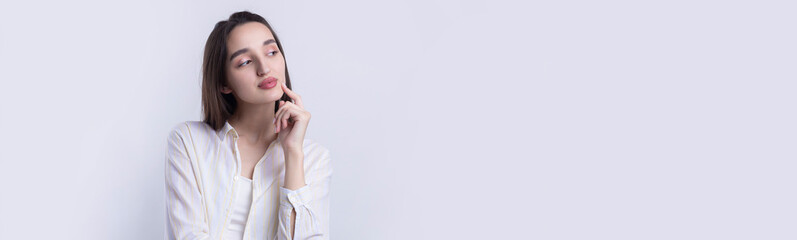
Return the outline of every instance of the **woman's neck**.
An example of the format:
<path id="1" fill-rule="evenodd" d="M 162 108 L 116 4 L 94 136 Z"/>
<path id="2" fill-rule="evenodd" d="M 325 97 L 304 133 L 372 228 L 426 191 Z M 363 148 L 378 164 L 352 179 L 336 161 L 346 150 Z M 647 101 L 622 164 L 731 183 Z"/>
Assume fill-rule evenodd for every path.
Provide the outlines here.
<path id="1" fill-rule="evenodd" d="M 239 138 L 245 138 L 246 141 L 252 143 L 257 143 L 261 141 L 269 142 L 276 139 L 277 135 L 274 130 L 275 124 L 273 123 L 274 115 L 274 103 L 269 104 L 251 105 L 242 104 L 237 106 L 234 114 L 228 120 L 239 135 Z"/>

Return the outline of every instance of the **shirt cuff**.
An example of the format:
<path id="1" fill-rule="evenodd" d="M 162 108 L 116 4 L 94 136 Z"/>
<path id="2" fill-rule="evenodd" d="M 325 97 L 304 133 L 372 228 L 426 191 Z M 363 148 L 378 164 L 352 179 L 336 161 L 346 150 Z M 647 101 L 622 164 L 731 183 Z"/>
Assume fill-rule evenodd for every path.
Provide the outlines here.
<path id="1" fill-rule="evenodd" d="M 307 205 L 312 199 L 312 191 L 310 191 L 309 184 L 306 185 L 298 189 L 294 190 L 290 190 L 280 186 L 280 204 L 286 207 L 290 207 L 297 208 L 301 206 Z"/>

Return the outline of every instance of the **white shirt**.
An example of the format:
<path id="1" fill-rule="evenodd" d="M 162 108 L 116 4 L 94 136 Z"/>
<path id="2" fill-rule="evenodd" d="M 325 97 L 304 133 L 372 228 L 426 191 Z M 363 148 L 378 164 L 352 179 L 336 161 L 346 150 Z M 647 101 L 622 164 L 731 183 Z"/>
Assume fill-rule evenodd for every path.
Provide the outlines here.
<path id="1" fill-rule="evenodd" d="M 238 134 L 228 122 L 217 132 L 202 121 L 187 121 L 174 127 L 168 136 L 165 166 L 166 230 L 166 239 L 227 239 L 229 234 L 234 234 L 236 213 L 235 208 L 241 197 L 250 198 L 238 190 L 244 177 L 240 176 L 241 167 L 237 144 Z M 284 154 L 280 141 L 276 140 L 269 145 L 263 157 L 257 162 L 252 179 L 252 191 L 249 211 L 242 232 L 244 239 L 329 239 L 329 191 L 332 169 L 329 151 L 325 147 L 306 138 L 303 143 L 305 181 L 307 185 L 295 190 L 284 189 Z M 295 220 L 295 237 L 291 238 L 290 212 L 295 209 L 296 213 Z"/>

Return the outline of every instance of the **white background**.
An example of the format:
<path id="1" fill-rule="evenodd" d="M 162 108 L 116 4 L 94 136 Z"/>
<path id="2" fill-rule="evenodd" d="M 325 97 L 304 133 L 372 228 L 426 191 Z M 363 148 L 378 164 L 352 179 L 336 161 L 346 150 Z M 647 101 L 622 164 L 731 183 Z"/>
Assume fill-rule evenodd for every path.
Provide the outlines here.
<path id="1" fill-rule="evenodd" d="M 796 140 L 797 41 L 795 5 L 789 1 L 700 1 L 392 1 L 221 1 L 214 3 L 194 1 L 17 1 L 0 3 L 0 239 L 162 239 L 165 228 L 164 169 L 165 139 L 170 128 L 185 120 L 200 120 L 200 67 L 204 43 L 215 23 L 242 9 L 266 16 L 282 40 L 294 86 L 313 115 L 307 136 L 330 148 L 335 168 L 332 189 L 331 236 L 339 239 L 797 239 Z"/>

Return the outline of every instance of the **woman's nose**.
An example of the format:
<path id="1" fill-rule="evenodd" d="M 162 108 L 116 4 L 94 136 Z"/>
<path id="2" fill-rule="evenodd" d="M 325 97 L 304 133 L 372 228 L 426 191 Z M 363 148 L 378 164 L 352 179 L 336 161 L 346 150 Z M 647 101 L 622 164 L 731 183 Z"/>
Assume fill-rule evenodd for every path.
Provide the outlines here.
<path id="1" fill-rule="evenodd" d="M 257 74 L 259 76 L 263 76 L 267 74 L 270 70 L 266 63 L 261 61 L 259 64 L 260 66 L 258 67 Z"/>

